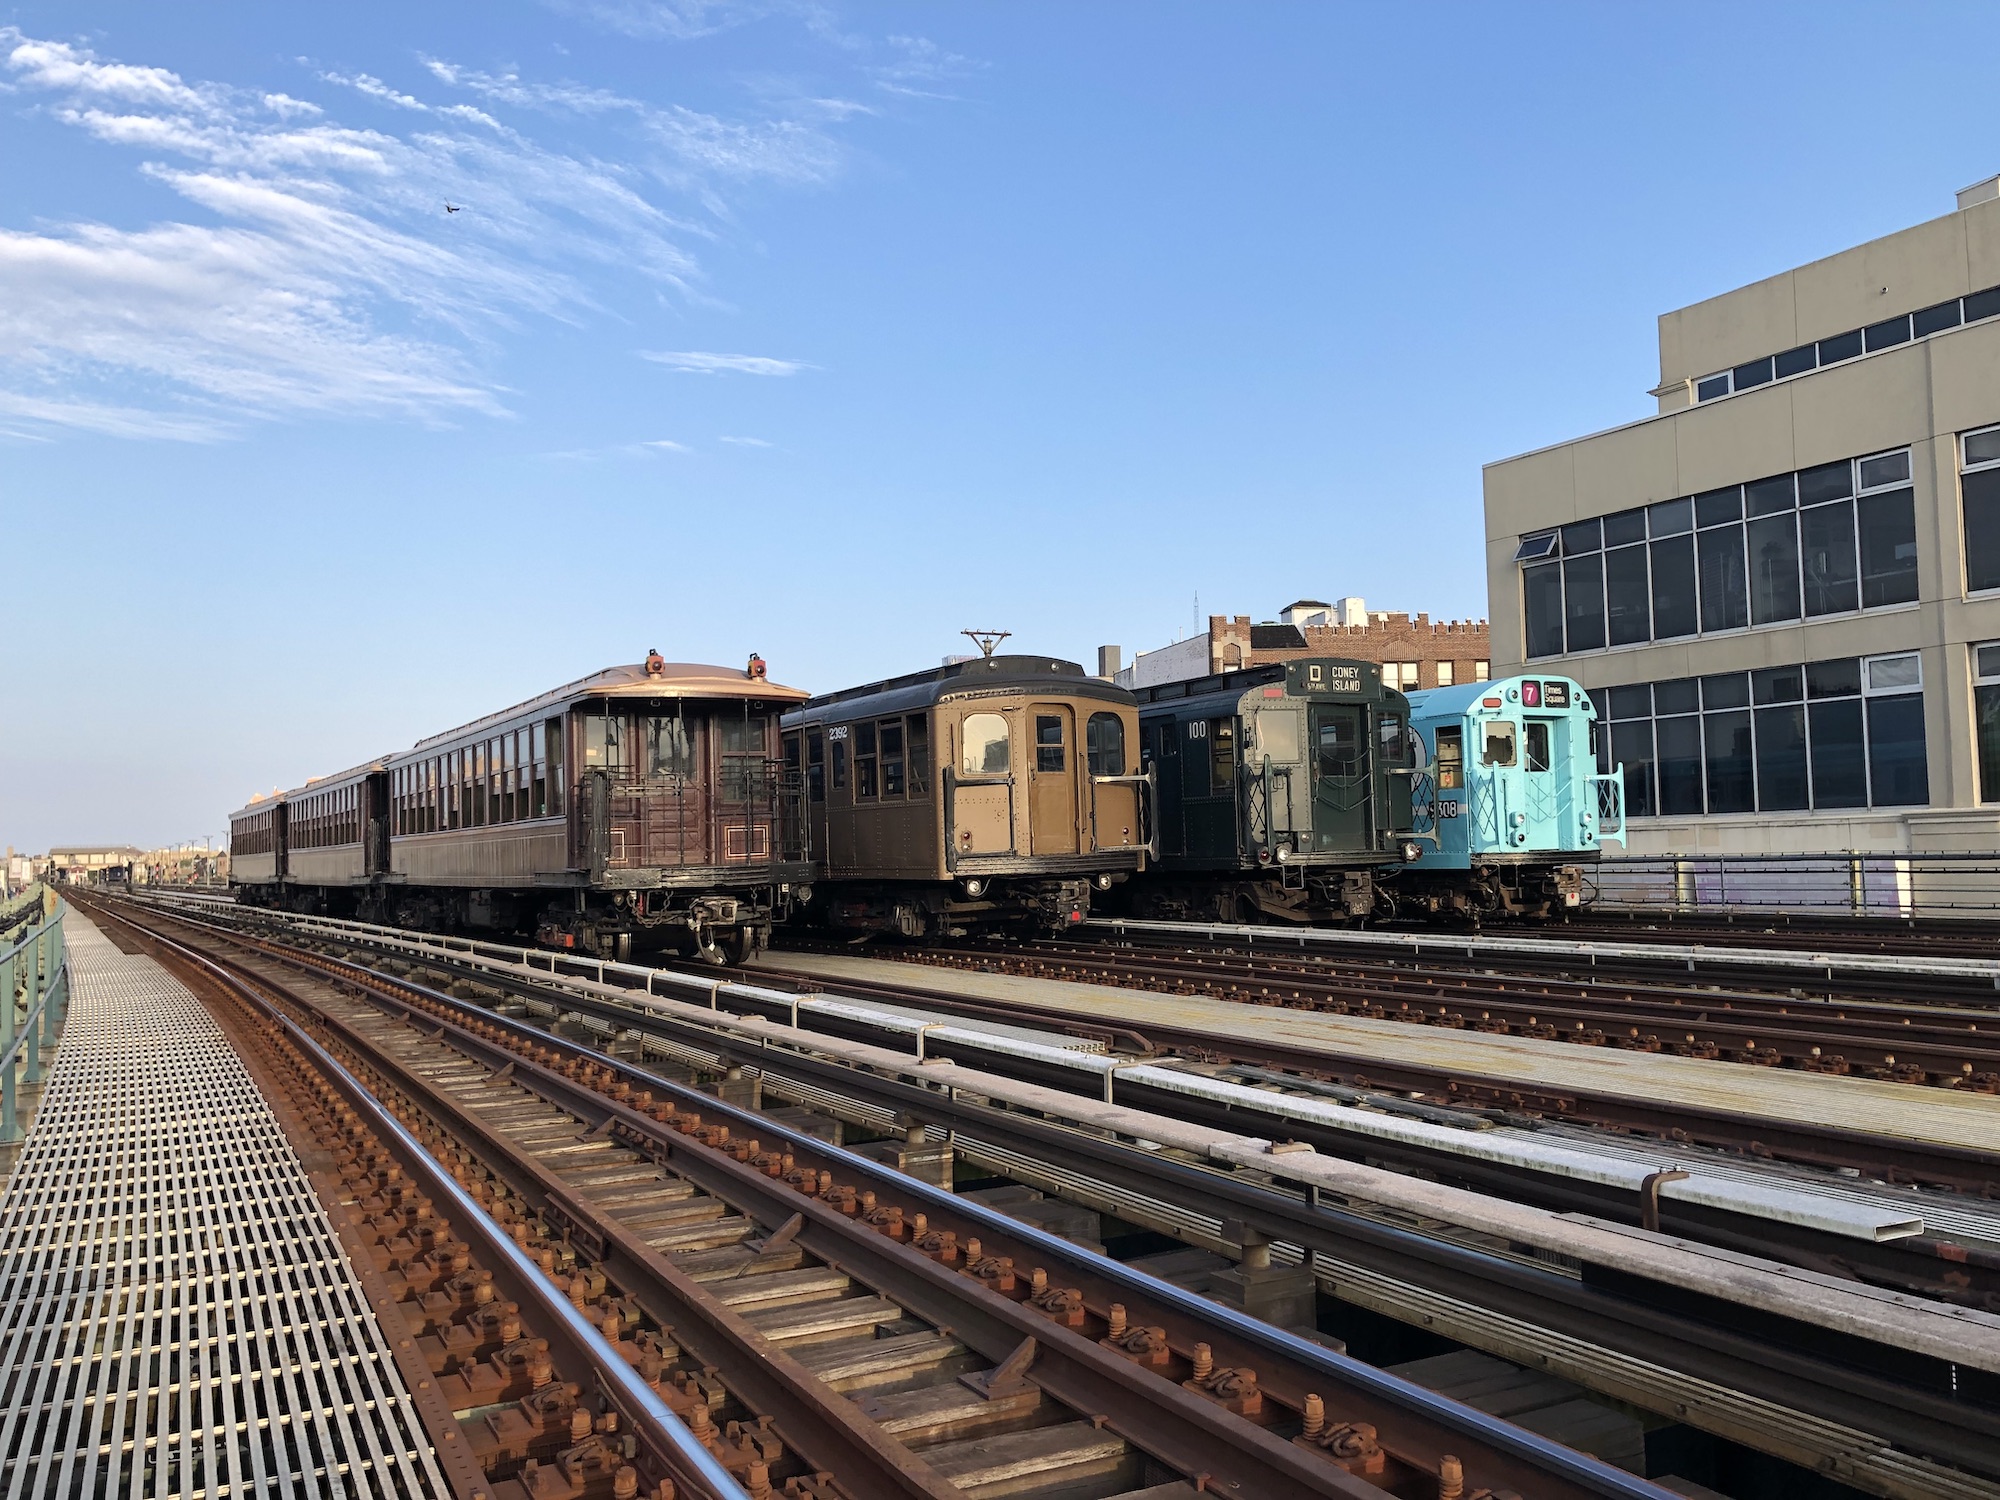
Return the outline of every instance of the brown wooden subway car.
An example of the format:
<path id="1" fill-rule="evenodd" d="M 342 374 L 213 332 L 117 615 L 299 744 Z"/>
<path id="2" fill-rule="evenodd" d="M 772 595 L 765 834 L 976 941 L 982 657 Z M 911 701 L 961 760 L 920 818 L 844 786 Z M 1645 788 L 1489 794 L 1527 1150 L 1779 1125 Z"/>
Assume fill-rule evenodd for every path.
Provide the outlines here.
<path id="1" fill-rule="evenodd" d="M 1055 927 L 1081 920 L 1093 894 L 1141 868 L 1152 837 L 1152 785 L 1137 769 L 1137 717 L 1133 695 L 1069 662 L 1015 655 L 983 657 L 812 699 L 783 718 L 785 758 L 805 782 L 811 845 L 821 865 L 820 901 L 812 909 L 834 928 L 921 936 L 957 935 L 979 926 Z"/>
<path id="2" fill-rule="evenodd" d="M 690 949 L 711 960 L 741 959 L 761 945 L 794 898 L 810 892 L 801 787 L 779 762 L 776 715 L 807 695 L 768 681 L 758 658 L 745 670 L 664 662 L 655 653 L 643 664 L 610 668 L 372 763 L 232 815 L 232 881 L 245 901 L 437 928 L 480 928 L 536 934 L 541 941 L 617 956 L 646 947 Z"/>

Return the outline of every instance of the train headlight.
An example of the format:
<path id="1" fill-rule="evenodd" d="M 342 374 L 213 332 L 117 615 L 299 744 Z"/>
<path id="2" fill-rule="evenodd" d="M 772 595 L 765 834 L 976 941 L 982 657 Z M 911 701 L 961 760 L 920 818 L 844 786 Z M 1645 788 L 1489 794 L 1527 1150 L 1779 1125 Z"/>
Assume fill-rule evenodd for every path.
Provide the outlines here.
<path id="1" fill-rule="evenodd" d="M 1281 863 L 1288 862 L 1292 855 L 1292 847 L 1287 844 L 1280 844 L 1276 851 L 1276 859 Z"/>
<path id="2" fill-rule="evenodd" d="M 1113 883 L 1113 875 L 1107 871 L 1095 875 L 1095 885 L 1100 890 L 1109 890 Z"/>
<path id="3" fill-rule="evenodd" d="M 814 895 L 814 887 L 809 883 L 798 885 L 794 892 L 794 898 L 801 904 L 810 903 Z"/>
<path id="4" fill-rule="evenodd" d="M 977 878 L 972 878 L 964 881 L 964 888 L 967 896 L 976 898 L 984 894 L 985 888 L 985 882 Z"/>
<path id="5" fill-rule="evenodd" d="M 1422 851 L 1420 845 L 1414 841 L 1407 841 L 1401 847 L 1401 855 L 1405 863 L 1412 863 L 1418 860 L 1421 856 Z"/>

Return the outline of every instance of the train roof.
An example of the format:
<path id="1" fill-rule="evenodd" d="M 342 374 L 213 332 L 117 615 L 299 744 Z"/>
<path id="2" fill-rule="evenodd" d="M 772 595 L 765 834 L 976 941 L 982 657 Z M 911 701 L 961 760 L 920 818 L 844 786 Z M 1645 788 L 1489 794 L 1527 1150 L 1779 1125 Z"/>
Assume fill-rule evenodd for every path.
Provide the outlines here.
<path id="1" fill-rule="evenodd" d="M 387 766 L 390 758 L 383 756 L 330 775 L 312 778 L 293 788 L 255 797 L 247 804 L 229 815 L 232 821 L 239 817 L 266 811 L 281 803 L 288 804 L 298 798 L 347 785 Z"/>
<path id="2" fill-rule="evenodd" d="M 1570 684 L 1570 712 L 1580 703 L 1589 703 L 1589 692 L 1574 680 L 1560 674 L 1525 673 L 1494 680 L 1420 690 L 1409 694 L 1412 717 L 1437 718 L 1461 716 L 1473 709 L 1481 698 L 1489 696 L 1504 696 L 1504 690 L 1525 680 L 1540 682 L 1553 680 Z"/>
<path id="3" fill-rule="evenodd" d="M 651 673 L 645 663 L 608 667 L 543 694 L 416 742 L 412 752 L 449 744 L 461 738 L 524 717 L 564 707 L 577 700 L 597 698 L 758 700 L 795 703 L 808 698 L 806 691 L 749 675 L 745 670 L 704 664 L 663 662 Z"/>
<path id="4" fill-rule="evenodd" d="M 1131 692 L 1106 679 L 1089 676 L 1079 663 L 1043 656 L 999 655 L 968 659 L 811 698 L 798 712 L 810 720 L 841 716 L 825 711 L 836 709 L 859 716 L 876 712 L 893 712 L 935 704 L 958 695 L 1045 690 L 1052 685 L 1064 693 L 1129 704 L 1134 700 Z"/>
<path id="5" fill-rule="evenodd" d="M 1284 683 L 1285 695 L 1319 701 L 1360 698 L 1367 701 L 1401 699 L 1400 691 L 1383 683 L 1380 664 L 1351 658 L 1305 656 L 1136 689 L 1136 696 L 1142 709 L 1158 705 L 1178 705 L 1184 700 L 1220 699 L 1235 702 L 1252 689 Z M 1311 669 L 1320 668 L 1321 678 L 1311 678 Z M 1354 689 L 1336 685 L 1349 682 L 1358 683 Z"/>

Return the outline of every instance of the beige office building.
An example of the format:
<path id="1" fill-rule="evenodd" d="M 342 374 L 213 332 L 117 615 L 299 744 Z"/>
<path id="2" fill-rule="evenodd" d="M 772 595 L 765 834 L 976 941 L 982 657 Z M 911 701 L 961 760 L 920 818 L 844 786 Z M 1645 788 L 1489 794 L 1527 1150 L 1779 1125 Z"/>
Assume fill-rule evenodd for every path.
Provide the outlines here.
<path id="1" fill-rule="evenodd" d="M 1960 192 L 1957 212 L 1660 317 L 1658 414 L 1609 431 L 1489 465 L 1483 474 L 1494 674 L 1543 669 L 1573 676 L 1593 692 L 1608 758 L 1625 766 L 1632 853 L 1782 853 L 2000 850 L 2000 178 Z"/>

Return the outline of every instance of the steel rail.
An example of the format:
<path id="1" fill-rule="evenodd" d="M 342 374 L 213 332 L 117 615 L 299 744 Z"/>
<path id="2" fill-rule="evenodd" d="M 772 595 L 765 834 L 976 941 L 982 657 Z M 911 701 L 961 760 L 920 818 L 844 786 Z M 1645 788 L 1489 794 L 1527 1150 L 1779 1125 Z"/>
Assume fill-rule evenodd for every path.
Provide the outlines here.
<path id="1" fill-rule="evenodd" d="M 384 1139 L 433 1201 L 448 1207 L 452 1222 L 472 1244 L 506 1296 L 528 1310 L 540 1335 L 548 1338 L 564 1370 L 589 1371 L 644 1445 L 653 1468 L 699 1500 L 751 1500 L 745 1489 L 565 1297 L 557 1295 L 534 1262 L 368 1088 L 301 1025 L 225 966 L 153 929 L 111 913 L 197 967 L 276 1026 L 321 1074 L 331 1081 L 376 1135 Z"/>
<path id="2" fill-rule="evenodd" d="M 515 1077 L 578 1118 L 616 1121 L 616 1134 L 665 1160 L 677 1173 L 772 1223 L 794 1212 L 812 1212 L 825 1257 L 894 1287 L 894 1298 L 1002 1357 L 1026 1335 L 1042 1341 L 1032 1378 L 1065 1404 L 1112 1415 L 1112 1425 L 1163 1460 L 1224 1488 L 1213 1444 L 1217 1407 L 1147 1373 L 1134 1395 L 1132 1363 L 1002 1296 L 983 1308 L 967 1308 L 968 1280 L 882 1235 L 856 1232 L 852 1221 L 614 1101 L 398 996 L 398 989 L 532 1044 L 603 1062 L 607 1059 L 550 1033 L 413 984 L 318 955 L 297 952 L 291 962 L 338 973 L 348 983 L 374 991 L 375 1004 L 447 1031 L 455 1048 L 497 1067 L 512 1062 Z M 1000 1249 L 1055 1265 L 1098 1306 L 1121 1301 L 1138 1324 L 1148 1319 L 1203 1325 L 1217 1364 L 1254 1362 L 1262 1388 L 1292 1402 L 1302 1401 L 1308 1379 L 1340 1389 L 1344 1417 L 1375 1422 L 1393 1452 L 1400 1428 L 1423 1433 L 1415 1447 L 1466 1456 L 1468 1472 L 1545 1497 L 1576 1495 L 1654 1497 L 1661 1491 L 1629 1474 L 1113 1261 L 752 1112 L 729 1106 L 622 1058 L 616 1071 L 660 1096 L 679 1098 L 760 1138 L 780 1140 L 802 1162 L 823 1165 L 925 1209 L 932 1221 Z M 1301 1471 L 1287 1454 L 1275 1494 L 1297 1493 L 1301 1477 L 1324 1473 L 1328 1466 L 1317 1459 Z M 929 1304 L 912 1290 L 911 1275 L 945 1287 L 944 1300 Z M 1173 1421 L 1162 1429 L 1160 1385 Z M 1049 1358 L 1057 1342 L 1072 1352 L 1064 1359 Z"/>

